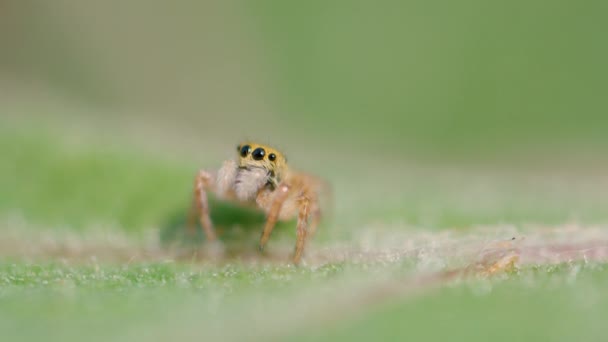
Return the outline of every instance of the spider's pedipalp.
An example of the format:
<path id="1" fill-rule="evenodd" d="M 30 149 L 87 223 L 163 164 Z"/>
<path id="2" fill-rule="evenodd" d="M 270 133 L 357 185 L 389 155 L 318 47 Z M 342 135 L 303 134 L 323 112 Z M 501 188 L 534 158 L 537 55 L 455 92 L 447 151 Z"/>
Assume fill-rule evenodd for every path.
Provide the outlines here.
<path id="1" fill-rule="evenodd" d="M 236 179 L 238 170 L 238 166 L 236 162 L 232 160 L 227 160 L 229 161 L 225 161 L 221 168 L 218 170 L 216 180 L 215 179 L 216 191 L 218 197 L 225 197 L 232 189 Z"/>
<path id="2" fill-rule="evenodd" d="M 238 199 L 243 202 L 255 200 L 258 193 L 269 181 L 269 175 L 268 171 L 262 168 L 254 167 L 256 168 L 240 169 L 237 174 L 234 183 L 234 190 Z"/>

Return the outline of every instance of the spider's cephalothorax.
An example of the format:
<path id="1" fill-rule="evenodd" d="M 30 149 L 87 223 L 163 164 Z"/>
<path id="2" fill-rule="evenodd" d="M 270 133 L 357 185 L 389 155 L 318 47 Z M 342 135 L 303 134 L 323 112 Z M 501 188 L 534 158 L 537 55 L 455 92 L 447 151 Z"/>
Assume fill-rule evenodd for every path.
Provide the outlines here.
<path id="1" fill-rule="evenodd" d="M 288 168 L 285 156 L 277 150 L 271 147 L 251 142 L 245 142 L 237 146 L 238 159 L 225 161 L 222 167 L 215 173 L 200 171 L 195 182 L 195 194 L 194 203 L 200 219 L 201 224 L 209 240 L 215 239 L 215 234 L 209 215 L 209 208 L 206 193 L 210 190 L 222 199 L 254 204 L 267 213 L 267 221 L 260 242 L 260 248 L 264 247 L 277 220 L 287 220 L 297 215 L 297 238 L 294 262 L 298 263 L 302 254 L 305 240 L 308 233 L 314 233 L 320 217 L 320 211 L 318 199 L 323 183 L 315 177 L 302 173 L 291 172 Z"/>
<path id="2" fill-rule="evenodd" d="M 253 191 L 253 185 L 259 185 L 257 178 L 266 180 L 261 186 L 270 186 L 273 190 L 277 187 L 287 170 L 286 160 L 282 153 L 270 147 L 253 143 L 244 143 L 237 146 L 237 151 L 239 155 L 238 164 L 238 169 L 236 183 L 244 188 L 251 184 L 252 188 L 247 190 Z M 260 177 L 263 173 L 265 177 Z M 266 173 L 264 173 L 258 170 L 262 170 Z M 254 190 L 259 190 L 259 186 L 258 188 Z"/>

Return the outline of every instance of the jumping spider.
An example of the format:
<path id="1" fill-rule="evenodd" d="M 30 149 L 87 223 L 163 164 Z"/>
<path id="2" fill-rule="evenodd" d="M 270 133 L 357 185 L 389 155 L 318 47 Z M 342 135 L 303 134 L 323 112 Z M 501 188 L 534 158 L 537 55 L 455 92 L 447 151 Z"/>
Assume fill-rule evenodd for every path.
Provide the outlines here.
<path id="1" fill-rule="evenodd" d="M 293 261 L 297 265 L 300 261 L 308 235 L 314 235 L 321 216 L 321 209 L 319 203 L 319 196 L 322 190 L 326 187 L 322 181 L 315 177 L 307 174 L 293 171 L 287 167 L 287 160 L 283 154 L 271 147 L 251 142 L 237 145 L 238 159 L 225 161 L 222 166 L 217 172 L 199 171 L 195 180 L 194 191 L 194 212 L 198 217 L 208 241 L 216 240 L 216 235 L 209 214 L 209 204 L 206 192 L 212 192 L 220 199 L 255 206 L 266 213 L 266 220 L 259 244 L 260 251 L 264 248 L 277 221 L 283 221 L 291 219 L 297 215 L 297 236 Z"/>

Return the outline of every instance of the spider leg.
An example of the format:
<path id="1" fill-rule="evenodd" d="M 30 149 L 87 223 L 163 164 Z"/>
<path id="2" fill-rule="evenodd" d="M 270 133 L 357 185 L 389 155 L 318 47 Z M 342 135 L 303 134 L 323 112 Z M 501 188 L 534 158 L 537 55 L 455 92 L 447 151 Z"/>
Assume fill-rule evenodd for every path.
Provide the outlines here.
<path id="1" fill-rule="evenodd" d="M 312 203 L 310 213 L 311 221 L 309 225 L 308 232 L 311 238 L 312 237 L 316 234 L 316 233 L 322 214 L 320 209 L 318 203 L 314 202 Z"/>
<path id="2" fill-rule="evenodd" d="M 186 222 L 187 232 L 189 236 L 193 236 L 196 234 L 196 230 L 197 226 L 196 222 L 198 218 L 198 211 L 195 197 L 193 194 L 192 202 L 188 215 L 187 221 Z"/>
<path id="3" fill-rule="evenodd" d="M 208 241 L 212 241 L 216 239 L 216 235 L 209 214 L 209 207 L 207 195 L 207 191 L 211 190 L 213 185 L 213 176 L 211 173 L 200 170 L 195 179 L 193 206 L 193 210 L 191 213 L 189 221 L 190 226 L 189 231 L 194 232 L 194 218 L 197 214 Z"/>
<path id="4" fill-rule="evenodd" d="M 271 233 L 275 226 L 279 216 L 282 207 L 289 193 L 290 187 L 285 184 L 281 184 L 277 190 L 277 193 L 274 198 L 270 209 L 267 216 L 267 220 L 262 233 L 259 245 L 259 249 L 263 250 L 270 237 Z"/>
<path id="5" fill-rule="evenodd" d="M 310 202 L 309 198 L 304 196 L 299 201 L 299 210 L 297 222 L 297 229 L 296 234 L 297 234 L 295 250 L 293 261 L 295 265 L 299 264 L 302 254 L 306 240 L 308 231 L 308 220 L 310 212 Z"/>
<path id="6" fill-rule="evenodd" d="M 308 230 L 309 236 L 313 237 L 316 233 L 319 224 L 322 217 L 333 211 L 333 192 L 331 186 L 326 182 L 319 179 L 315 179 L 318 183 L 316 192 L 308 193 L 315 196 L 310 196 L 310 224 Z M 323 207 L 323 210 L 320 208 Z"/>

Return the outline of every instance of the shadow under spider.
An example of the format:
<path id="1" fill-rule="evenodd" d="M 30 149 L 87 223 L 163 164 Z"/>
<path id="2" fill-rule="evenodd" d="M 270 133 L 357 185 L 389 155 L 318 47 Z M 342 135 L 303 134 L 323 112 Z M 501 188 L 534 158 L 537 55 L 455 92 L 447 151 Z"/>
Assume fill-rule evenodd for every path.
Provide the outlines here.
<path id="1" fill-rule="evenodd" d="M 209 200 L 210 216 L 219 240 L 223 245 L 226 255 L 235 257 L 257 251 L 259 241 L 266 219 L 265 214 L 253 208 L 242 207 L 229 202 L 218 200 L 210 196 Z M 187 223 L 190 212 L 190 206 L 186 205 L 170 216 L 160 229 L 160 241 L 164 247 L 195 251 L 206 246 L 206 238 L 197 216 L 194 233 L 189 232 Z M 272 248 L 272 240 L 279 240 L 288 239 L 295 242 L 295 219 L 294 221 L 278 222 L 273 232 L 269 246 Z"/>

